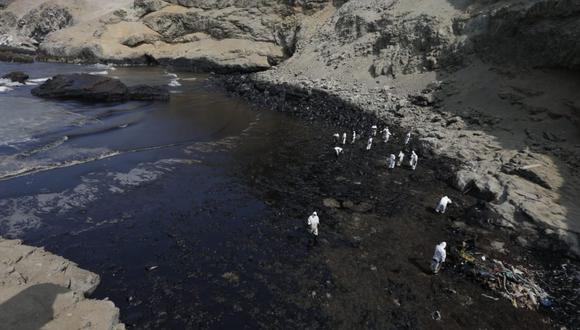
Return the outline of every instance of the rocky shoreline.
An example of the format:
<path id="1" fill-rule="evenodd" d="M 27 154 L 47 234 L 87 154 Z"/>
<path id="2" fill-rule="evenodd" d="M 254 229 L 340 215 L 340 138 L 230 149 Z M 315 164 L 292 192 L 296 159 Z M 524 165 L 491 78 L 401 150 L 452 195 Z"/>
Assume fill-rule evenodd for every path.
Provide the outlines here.
<path id="1" fill-rule="evenodd" d="M 516 233 L 523 228 L 518 240 L 525 247 L 536 241 L 543 247 L 564 253 L 573 258 L 577 258 L 579 253 L 576 233 L 570 233 L 547 222 L 533 205 L 527 204 L 527 196 L 518 195 L 519 187 L 513 187 L 514 180 L 499 180 L 498 175 L 516 176 L 520 179 L 528 180 L 544 189 L 553 189 L 547 182 L 551 179 L 548 175 L 558 173 L 545 173 L 538 165 L 530 167 L 532 161 L 547 167 L 551 165 L 545 158 L 530 151 L 517 151 L 507 163 L 504 158 L 495 158 L 484 164 L 473 163 L 474 158 L 483 161 L 480 156 L 491 152 L 502 153 L 501 146 L 493 145 L 492 138 L 481 132 L 468 132 L 466 122 L 473 118 L 464 118 L 441 111 L 441 91 L 446 87 L 440 82 L 435 82 L 419 93 L 404 96 L 393 94 L 389 89 L 381 88 L 369 90 L 360 85 L 346 86 L 331 80 L 311 80 L 306 77 L 279 75 L 274 71 L 249 75 L 217 76 L 216 81 L 232 93 L 246 98 L 255 103 L 273 110 L 285 112 L 310 120 L 323 120 L 334 126 L 349 127 L 360 132 L 368 131 L 372 125 L 388 126 L 400 136 L 411 129 L 419 141 L 418 147 L 422 157 L 448 159 L 444 163 L 453 168 L 446 169 L 456 174 L 454 178 L 447 183 L 463 193 L 469 194 L 481 200 L 479 207 L 484 216 L 484 221 L 509 232 Z M 465 138 L 471 135 L 473 140 L 456 148 L 455 138 Z M 547 201 L 549 208 L 557 208 L 556 202 Z M 562 241 L 569 245 L 562 245 Z"/>
<path id="2" fill-rule="evenodd" d="M 85 298 L 99 286 L 100 279 L 98 275 L 80 268 L 74 263 L 61 257 L 56 256 L 40 248 L 23 245 L 20 240 L 9 240 L 0 238 L 0 281 L 2 285 L 0 291 L 0 324 L 8 329 L 87 329 L 120 330 L 125 328 L 123 324 L 119 322 L 119 309 L 109 300 L 96 300 Z"/>

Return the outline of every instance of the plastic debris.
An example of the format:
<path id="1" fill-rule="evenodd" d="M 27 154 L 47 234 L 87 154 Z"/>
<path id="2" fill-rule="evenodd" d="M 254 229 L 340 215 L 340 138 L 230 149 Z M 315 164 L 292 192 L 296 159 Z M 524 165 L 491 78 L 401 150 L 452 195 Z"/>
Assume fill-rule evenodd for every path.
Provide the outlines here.
<path id="1" fill-rule="evenodd" d="M 464 271 L 474 276 L 476 280 L 483 283 L 488 288 L 511 302 L 514 307 L 518 308 L 537 309 L 540 305 L 544 306 L 543 302 L 550 306 L 551 298 L 549 294 L 545 291 L 535 282 L 534 273 L 522 267 L 516 268 L 516 267 L 495 259 L 489 259 L 484 256 L 476 258 L 475 254 L 461 248 L 459 255 L 462 261 Z M 483 294 L 481 295 L 485 297 L 494 300 L 498 300 L 498 298 Z"/>

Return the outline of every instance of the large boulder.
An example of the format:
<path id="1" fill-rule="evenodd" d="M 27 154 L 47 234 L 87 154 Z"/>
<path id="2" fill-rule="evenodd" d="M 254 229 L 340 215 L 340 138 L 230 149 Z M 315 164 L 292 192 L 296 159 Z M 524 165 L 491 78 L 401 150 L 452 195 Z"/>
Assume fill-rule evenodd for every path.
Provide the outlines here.
<path id="1" fill-rule="evenodd" d="M 8 79 L 12 81 L 13 82 L 17 82 L 23 84 L 29 79 L 29 75 L 23 72 L 19 71 L 15 71 L 2 76 L 3 79 Z"/>
<path id="2" fill-rule="evenodd" d="M 169 99 L 169 93 L 165 88 L 142 85 L 129 88 L 119 80 L 107 77 L 87 74 L 70 74 L 66 75 L 58 75 L 47 81 L 43 84 L 33 89 L 31 93 L 36 96 L 45 98 L 81 100 L 103 102 L 116 102 L 132 100 L 160 100 L 165 101 Z"/>
<path id="3" fill-rule="evenodd" d="M 119 80 L 107 77 L 85 74 L 71 74 L 67 75 L 58 75 L 47 81 L 43 84 L 35 88 L 31 91 L 33 95 L 45 98 L 68 99 L 80 99 L 94 101 L 122 101 L 127 100 L 129 95 L 127 86 Z"/>

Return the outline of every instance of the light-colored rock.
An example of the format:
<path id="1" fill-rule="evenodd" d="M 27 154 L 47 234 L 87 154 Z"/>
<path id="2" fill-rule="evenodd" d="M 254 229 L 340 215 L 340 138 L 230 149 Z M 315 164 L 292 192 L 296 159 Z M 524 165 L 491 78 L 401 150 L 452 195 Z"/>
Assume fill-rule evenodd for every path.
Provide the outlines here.
<path id="1" fill-rule="evenodd" d="M 91 294 L 99 283 L 99 276 L 93 273 L 79 268 L 76 264 L 38 248 L 22 245 L 20 240 L 7 240 L 0 238 L 0 323 L 2 328 L 15 330 L 36 329 L 52 329 L 56 330 L 81 329 L 124 329 L 124 325 L 119 322 L 119 311 L 112 302 L 87 299 L 85 295 Z"/>
<path id="2" fill-rule="evenodd" d="M 325 207 L 332 208 L 339 208 L 341 207 L 341 203 L 335 199 L 333 198 L 326 198 L 323 200 L 323 204 Z"/>

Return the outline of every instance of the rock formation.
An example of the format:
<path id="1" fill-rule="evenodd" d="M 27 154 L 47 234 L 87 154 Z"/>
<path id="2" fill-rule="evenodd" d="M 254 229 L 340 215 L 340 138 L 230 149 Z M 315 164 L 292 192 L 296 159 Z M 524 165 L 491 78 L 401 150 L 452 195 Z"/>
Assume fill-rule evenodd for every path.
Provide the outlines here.
<path id="1" fill-rule="evenodd" d="M 79 268 L 76 264 L 47 252 L 42 249 L 23 245 L 17 240 L 5 240 L 0 238 L 0 321 L 2 328 L 16 330 L 23 329 L 87 329 L 118 330 L 125 329 L 124 325 L 119 322 L 119 311 L 112 302 L 105 300 L 92 300 L 85 297 L 93 292 L 99 283 L 100 279 L 98 275 Z"/>
<path id="2" fill-rule="evenodd" d="M 156 100 L 165 101 L 169 100 L 169 92 L 165 87 L 141 85 L 128 87 L 118 79 L 88 74 L 69 74 L 67 75 L 58 75 L 32 90 L 31 93 L 36 96 L 45 98 L 82 100 L 104 102 L 117 102 L 131 100 Z"/>

